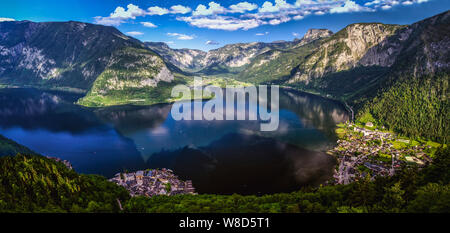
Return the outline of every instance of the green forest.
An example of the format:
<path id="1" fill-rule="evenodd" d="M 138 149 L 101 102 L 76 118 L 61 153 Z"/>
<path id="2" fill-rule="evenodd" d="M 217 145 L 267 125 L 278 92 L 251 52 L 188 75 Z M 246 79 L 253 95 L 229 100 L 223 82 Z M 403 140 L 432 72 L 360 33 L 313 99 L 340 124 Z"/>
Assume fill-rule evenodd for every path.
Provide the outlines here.
<path id="1" fill-rule="evenodd" d="M 26 154 L 31 154 L 35 155 L 38 154 L 28 148 L 17 143 L 1 135 L 0 136 L 0 156 L 10 155 L 14 155 L 19 153 Z"/>
<path id="2" fill-rule="evenodd" d="M 304 188 L 296 192 L 258 196 L 226 195 L 214 195 L 210 194 L 145 197 L 131 197 L 125 189 L 110 182 L 103 177 L 96 175 L 83 175 L 69 169 L 63 164 L 39 155 L 25 155 L 7 156 L 0 158 L 0 212 L 98 212 L 183 213 L 312 213 L 320 212 L 333 213 L 367 213 L 376 212 L 397 213 L 401 212 L 422 213 L 429 213 L 450 212 L 450 147 L 441 148 L 435 153 L 434 163 L 420 170 L 415 167 L 403 168 L 401 172 L 392 177 L 376 177 L 372 182 L 369 178 L 346 185 L 324 186 L 317 188 Z"/>
<path id="3" fill-rule="evenodd" d="M 403 135 L 414 138 L 424 138 L 443 143 L 449 142 L 450 136 L 450 132 L 448 127 L 450 124 L 450 104 L 448 96 L 449 77 L 447 73 L 430 76 L 425 76 L 418 78 L 398 78 L 395 83 L 372 100 L 366 103 L 364 110 L 360 111 L 359 117 L 369 112 L 380 123 L 390 129 Z"/>
<path id="4" fill-rule="evenodd" d="M 117 200 L 127 200 L 129 196 L 127 190 L 108 181 L 104 177 L 96 175 L 81 175 L 72 170 L 68 169 L 64 164 L 44 157 L 39 155 L 28 155 L 18 154 L 15 156 L 7 156 L 0 158 L 0 212 L 117 212 L 119 209 Z"/>

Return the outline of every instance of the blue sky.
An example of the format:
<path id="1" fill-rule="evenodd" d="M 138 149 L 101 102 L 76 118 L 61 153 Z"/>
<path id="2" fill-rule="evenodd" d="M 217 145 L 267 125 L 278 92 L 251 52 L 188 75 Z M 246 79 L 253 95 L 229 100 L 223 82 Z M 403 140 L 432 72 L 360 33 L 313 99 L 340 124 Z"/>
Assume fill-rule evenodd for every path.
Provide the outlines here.
<path id="1" fill-rule="evenodd" d="M 450 9 L 450 0 L 262 0 L 156 0 L 63 0 L 1 0 L 0 15 L 0 21 L 9 20 L 54 21 L 65 21 L 72 20 L 114 26 L 124 33 L 144 41 L 163 41 L 175 48 L 195 48 L 205 50 L 216 48 L 230 43 L 259 41 L 268 42 L 279 40 L 292 40 L 297 37 L 301 38 L 309 28 L 326 28 L 336 32 L 351 23 L 364 22 L 378 22 L 396 24 L 409 24 L 445 11 Z"/>

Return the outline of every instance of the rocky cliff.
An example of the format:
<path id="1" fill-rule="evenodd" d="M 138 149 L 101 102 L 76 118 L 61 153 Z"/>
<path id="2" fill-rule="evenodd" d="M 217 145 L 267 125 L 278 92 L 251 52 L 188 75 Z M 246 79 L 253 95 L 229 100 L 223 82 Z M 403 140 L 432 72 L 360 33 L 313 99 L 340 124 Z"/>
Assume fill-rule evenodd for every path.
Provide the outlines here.
<path id="1" fill-rule="evenodd" d="M 359 65 L 364 65 L 367 63 L 358 63 L 364 57 L 369 49 L 383 41 L 388 37 L 394 34 L 402 26 L 394 25 L 389 25 L 377 23 L 365 23 L 363 24 L 353 24 L 348 26 L 329 38 L 325 39 L 315 51 L 311 53 L 305 61 L 297 67 L 297 71 L 289 81 L 289 83 L 301 82 L 307 85 L 313 78 L 319 78 L 331 73 L 343 71 L 351 69 Z M 373 62 L 366 65 L 378 65 L 382 66 L 387 64 L 380 62 Z"/>
<path id="2" fill-rule="evenodd" d="M 302 39 L 297 39 L 291 42 L 275 43 L 271 43 L 267 50 L 254 57 L 249 65 L 241 72 L 237 76 L 238 79 L 256 83 L 263 83 L 272 82 L 281 83 L 292 76 L 292 71 L 296 69 L 298 65 L 303 63 L 308 55 L 316 50 L 322 40 L 329 37 L 333 34 L 331 31 L 324 29 L 309 29 Z"/>
<path id="3" fill-rule="evenodd" d="M 323 38 L 329 37 L 329 36 L 333 35 L 333 32 L 327 29 L 309 29 L 305 34 L 303 38 L 301 39 L 305 42 L 308 42 Z"/>

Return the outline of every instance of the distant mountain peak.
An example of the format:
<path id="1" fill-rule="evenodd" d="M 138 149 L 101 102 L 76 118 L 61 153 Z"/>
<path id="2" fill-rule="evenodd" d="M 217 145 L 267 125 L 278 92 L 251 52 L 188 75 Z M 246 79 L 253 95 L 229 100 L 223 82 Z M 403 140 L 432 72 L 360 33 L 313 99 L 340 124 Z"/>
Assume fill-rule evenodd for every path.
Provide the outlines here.
<path id="1" fill-rule="evenodd" d="M 303 38 L 303 40 L 313 41 L 314 40 L 326 37 L 333 35 L 333 32 L 327 29 L 308 29 L 308 30 L 305 34 Z"/>
<path id="2" fill-rule="evenodd" d="M 271 42 L 273 43 L 286 43 L 286 41 L 284 40 L 277 40 L 275 41 Z"/>

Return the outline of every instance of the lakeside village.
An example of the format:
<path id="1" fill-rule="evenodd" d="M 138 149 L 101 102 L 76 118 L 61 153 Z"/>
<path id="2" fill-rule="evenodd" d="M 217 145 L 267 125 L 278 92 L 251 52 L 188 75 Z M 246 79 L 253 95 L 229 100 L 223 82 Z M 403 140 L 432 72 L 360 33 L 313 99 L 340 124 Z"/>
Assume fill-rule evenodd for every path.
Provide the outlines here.
<path id="1" fill-rule="evenodd" d="M 155 169 L 148 169 L 144 171 L 140 171 L 128 173 L 117 173 L 112 179 L 108 180 L 124 187 L 129 191 L 131 196 L 145 196 L 149 197 L 157 195 L 169 195 L 169 196 L 181 194 L 196 194 L 191 180 L 185 181 L 179 180 L 172 170 L 163 168 L 161 170 Z"/>
<path id="2" fill-rule="evenodd" d="M 415 165 L 422 167 L 431 162 L 435 150 L 440 144 L 431 141 L 425 142 L 417 141 L 400 137 L 393 133 L 377 129 L 370 121 L 363 125 L 347 123 L 338 125 L 336 132 L 339 138 L 335 147 L 327 152 L 327 153 L 336 157 L 338 162 L 334 172 L 333 179 L 327 184 L 347 184 L 364 178 L 369 175 L 372 179 L 376 176 L 392 176 L 404 165 Z"/>
<path id="3" fill-rule="evenodd" d="M 56 157 L 46 156 L 46 158 L 53 160 L 57 162 L 59 162 L 65 165 L 68 169 L 73 170 L 72 164 L 67 160 L 63 160 L 59 158 Z"/>

